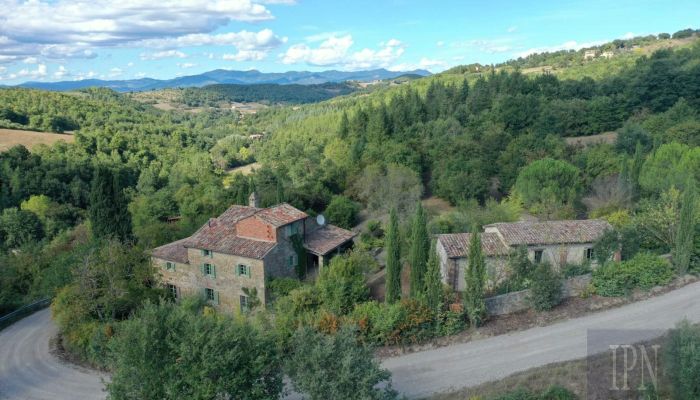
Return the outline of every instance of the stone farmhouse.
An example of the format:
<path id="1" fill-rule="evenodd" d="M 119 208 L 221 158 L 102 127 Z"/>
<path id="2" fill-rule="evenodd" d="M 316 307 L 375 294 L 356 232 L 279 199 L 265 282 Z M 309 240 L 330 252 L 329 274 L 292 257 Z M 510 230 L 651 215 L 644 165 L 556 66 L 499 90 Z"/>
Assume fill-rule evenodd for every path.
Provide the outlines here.
<path id="1" fill-rule="evenodd" d="M 548 262 L 557 270 L 568 264 L 581 264 L 585 262 L 596 263 L 593 254 L 593 246 L 595 241 L 602 236 L 605 231 L 612 228 L 605 220 L 561 220 L 561 221 L 498 223 L 485 226 L 481 238 L 482 251 L 484 255 L 490 285 L 494 285 L 506 278 L 508 274 L 507 264 L 509 255 L 519 247 L 526 247 L 530 261 L 535 263 Z M 465 269 L 468 264 L 468 258 L 471 233 L 438 234 L 436 248 L 440 262 L 442 281 L 454 290 L 461 291 L 465 290 Z"/>
<path id="2" fill-rule="evenodd" d="M 251 303 L 251 294 L 255 293 L 263 306 L 269 297 L 266 291 L 266 277 L 298 277 L 299 250 L 306 253 L 307 265 L 301 269 L 312 272 L 319 270 L 334 255 L 351 246 L 354 233 L 332 225 L 321 225 L 305 213 L 285 203 L 268 208 L 258 208 L 253 194 L 249 206 L 233 205 L 217 218 L 212 218 L 191 236 L 156 248 L 151 251 L 152 262 L 159 270 L 162 282 L 175 298 L 190 295 L 201 295 L 217 309 L 226 312 L 246 311 Z"/>

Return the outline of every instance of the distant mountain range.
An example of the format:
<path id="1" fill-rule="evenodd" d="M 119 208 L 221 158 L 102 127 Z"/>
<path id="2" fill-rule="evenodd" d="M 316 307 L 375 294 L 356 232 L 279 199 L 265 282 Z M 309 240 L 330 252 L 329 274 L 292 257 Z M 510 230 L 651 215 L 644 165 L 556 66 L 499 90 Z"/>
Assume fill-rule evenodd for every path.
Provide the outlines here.
<path id="1" fill-rule="evenodd" d="M 90 79 L 74 81 L 46 82 L 27 82 L 17 86 L 23 87 L 57 91 L 67 91 L 96 86 L 109 88 L 119 92 L 140 91 L 181 87 L 200 87 L 215 84 L 239 84 L 243 85 L 252 84 L 301 84 L 305 85 L 332 82 L 357 81 L 365 82 L 377 80 L 392 79 L 404 75 L 414 75 L 427 76 L 432 73 L 425 70 L 403 71 L 390 71 L 383 69 L 350 72 L 331 70 L 319 72 L 301 71 L 292 71 L 281 73 L 266 73 L 255 70 L 239 71 L 218 69 L 200 74 L 180 77 L 172 79 L 162 80 L 147 78 L 128 80 L 108 80 Z"/>

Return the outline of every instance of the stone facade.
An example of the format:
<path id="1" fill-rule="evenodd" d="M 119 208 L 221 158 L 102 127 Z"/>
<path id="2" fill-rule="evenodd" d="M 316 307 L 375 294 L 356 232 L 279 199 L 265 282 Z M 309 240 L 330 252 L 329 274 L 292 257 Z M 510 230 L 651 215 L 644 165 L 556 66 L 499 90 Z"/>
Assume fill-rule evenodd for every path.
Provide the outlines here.
<path id="1" fill-rule="evenodd" d="M 190 237 L 151 250 L 152 262 L 159 270 L 162 283 L 178 298 L 185 296 L 203 296 L 213 306 L 220 311 L 231 313 L 246 309 L 252 300 L 249 296 L 254 288 L 261 305 L 265 306 L 270 296 L 266 291 L 266 277 L 282 277 L 297 278 L 298 251 L 315 251 L 316 256 L 325 256 L 347 245 L 355 235 L 351 232 L 332 226 L 315 227 L 313 241 L 306 240 L 307 215 L 291 206 L 284 203 L 274 207 L 262 209 L 256 207 L 232 206 L 221 216 L 211 219 Z M 293 240 L 294 236 L 300 238 L 303 249 L 296 249 Z M 317 253 L 322 248 L 322 254 Z"/>

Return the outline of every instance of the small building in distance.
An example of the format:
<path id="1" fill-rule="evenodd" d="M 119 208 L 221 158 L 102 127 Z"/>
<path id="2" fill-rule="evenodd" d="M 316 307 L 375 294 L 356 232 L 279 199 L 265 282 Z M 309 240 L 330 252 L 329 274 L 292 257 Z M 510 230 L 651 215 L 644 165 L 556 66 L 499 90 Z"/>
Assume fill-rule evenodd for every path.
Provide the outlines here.
<path id="1" fill-rule="evenodd" d="M 601 53 L 601 57 L 602 57 L 606 59 L 610 59 L 614 57 L 614 52 L 612 51 L 605 51 Z"/>
<path id="2" fill-rule="evenodd" d="M 596 51 L 594 50 L 586 50 L 584 53 L 584 60 L 591 60 L 595 58 L 596 56 Z"/>
<path id="3" fill-rule="evenodd" d="M 159 270 L 161 282 L 175 298 L 198 295 L 202 296 L 215 308 L 224 312 L 244 311 L 250 307 L 252 293 L 256 293 L 257 298 L 264 307 L 269 296 L 266 292 L 266 278 L 281 277 L 297 278 L 299 268 L 304 271 L 319 269 L 333 256 L 352 246 L 353 232 L 332 225 L 320 224 L 303 212 L 285 203 L 267 208 L 258 208 L 256 195 L 252 194 L 249 206 L 234 205 L 217 218 L 212 218 L 189 237 L 156 248 L 151 251 L 152 262 Z M 307 261 L 306 265 L 299 265 L 301 254 Z"/>
<path id="4" fill-rule="evenodd" d="M 602 236 L 605 231 L 612 228 L 605 220 L 570 220 L 535 222 L 499 223 L 484 226 L 484 232 L 480 234 L 482 250 L 485 260 L 489 283 L 493 286 L 507 277 L 509 272 L 507 266 L 509 255 L 521 246 L 527 249 L 528 257 L 533 263 L 548 262 L 557 270 L 568 264 L 581 264 L 588 262 L 594 264 L 593 245 Z M 454 290 L 461 291 L 465 289 L 465 270 L 468 264 L 469 249 L 471 233 L 438 234 L 436 248 L 440 262 L 442 281 Z"/>

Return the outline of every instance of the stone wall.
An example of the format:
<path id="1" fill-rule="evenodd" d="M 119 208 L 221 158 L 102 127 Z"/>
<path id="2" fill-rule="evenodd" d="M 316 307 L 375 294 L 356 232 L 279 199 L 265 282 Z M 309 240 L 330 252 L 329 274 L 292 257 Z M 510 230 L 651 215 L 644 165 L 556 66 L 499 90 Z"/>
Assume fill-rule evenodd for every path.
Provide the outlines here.
<path id="1" fill-rule="evenodd" d="M 513 292 L 485 299 L 487 310 L 489 315 L 503 315 L 526 310 L 530 307 L 528 299 L 530 294 L 530 290 L 522 290 L 524 291 Z M 586 290 L 591 281 L 591 275 L 587 274 L 567 279 L 563 282 L 562 293 L 562 297 L 565 298 L 578 296 Z"/>

